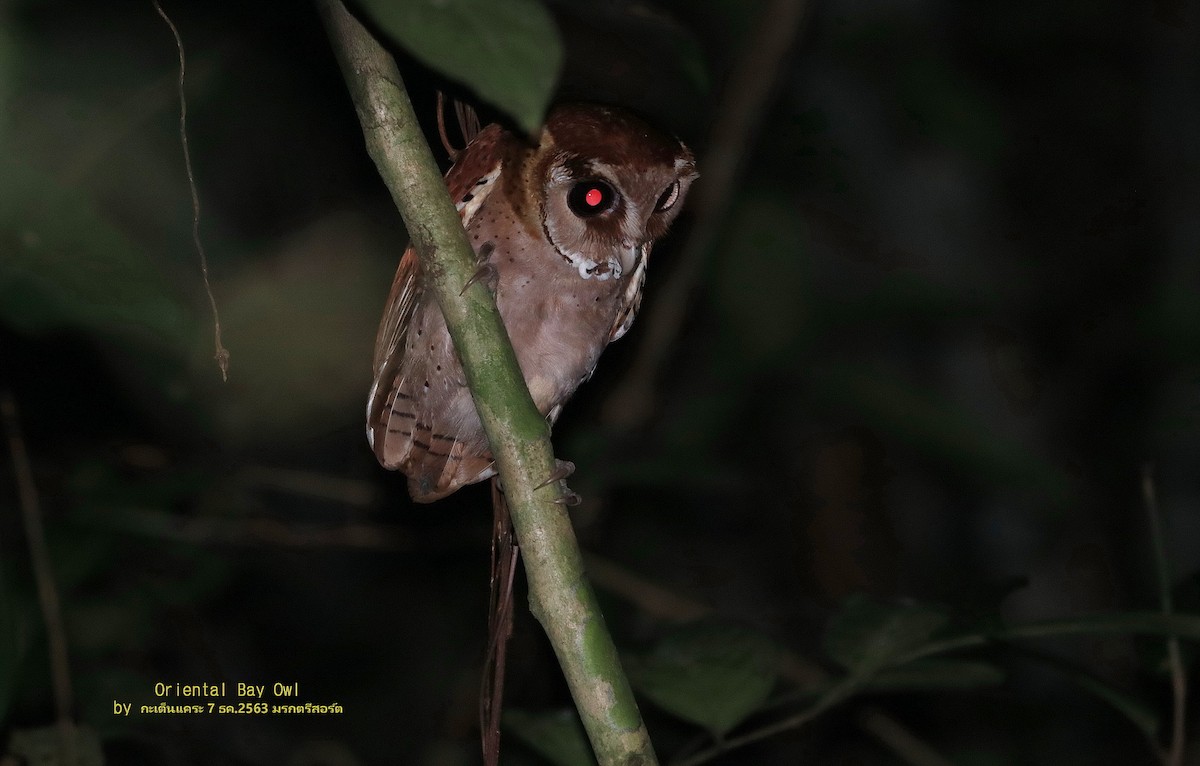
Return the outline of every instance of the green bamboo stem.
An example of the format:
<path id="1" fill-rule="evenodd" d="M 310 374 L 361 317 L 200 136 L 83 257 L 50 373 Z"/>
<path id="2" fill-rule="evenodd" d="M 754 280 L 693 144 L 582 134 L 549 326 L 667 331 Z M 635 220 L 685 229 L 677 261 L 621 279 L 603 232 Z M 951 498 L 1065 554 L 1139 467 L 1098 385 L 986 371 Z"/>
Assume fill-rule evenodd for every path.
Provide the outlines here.
<path id="1" fill-rule="evenodd" d="M 362 125 L 368 150 L 401 213 L 422 264 L 426 288 L 436 296 L 459 355 L 502 480 L 525 563 L 532 610 L 544 628 L 557 655 L 599 763 L 625 766 L 658 764 L 651 743 L 584 570 L 573 528 L 564 507 L 554 502 L 562 492 L 558 482 L 535 489 L 555 468 L 547 423 L 534 406 L 492 297 L 479 282 L 459 295 L 476 268 L 475 257 L 433 157 L 421 131 L 393 59 L 338 0 L 316 0 Z"/>

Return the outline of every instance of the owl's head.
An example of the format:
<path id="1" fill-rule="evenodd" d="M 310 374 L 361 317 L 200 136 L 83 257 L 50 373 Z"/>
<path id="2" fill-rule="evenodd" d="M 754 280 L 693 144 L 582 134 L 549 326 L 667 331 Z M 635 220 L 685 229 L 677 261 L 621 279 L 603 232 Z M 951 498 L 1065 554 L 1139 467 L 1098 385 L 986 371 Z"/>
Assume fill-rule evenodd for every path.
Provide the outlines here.
<path id="1" fill-rule="evenodd" d="M 681 208 L 689 186 L 697 175 L 693 154 L 680 141 L 662 133 L 627 112 L 604 105 L 572 104 L 557 107 L 549 114 L 538 145 L 523 161 L 528 218 L 535 218 L 545 236 L 562 257 L 578 269 L 582 278 L 615 279 L 631 271 L 647 246 L 664 233 Z"/>

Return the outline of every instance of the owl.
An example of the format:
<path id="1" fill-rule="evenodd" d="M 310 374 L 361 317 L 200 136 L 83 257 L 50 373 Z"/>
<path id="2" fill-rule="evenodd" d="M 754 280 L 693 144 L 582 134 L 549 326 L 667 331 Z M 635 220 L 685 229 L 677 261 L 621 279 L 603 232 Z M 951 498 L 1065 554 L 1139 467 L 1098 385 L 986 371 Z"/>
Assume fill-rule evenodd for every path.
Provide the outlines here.
<path id="1" fill-rule="evenodd" d="M 675 218 L 697 173 L 693 156 L 686 146 L 623 110 L 603 105 L 571 104 L 552 109 L 535 144 L 495 124 L 487 126 L 459 153 L 445 180 L 482 270 L 487 277 L 529 391 L 539 411 L 553 424 L 567 399 L 593 372 L 603 349 L 628 331 L 639 307 L 651 247 Z M 401 258 L 377 336 L 367 414 L 367 438 L 382 466 L 405 473 L 410 494 L 416 502 L 432 502 L 495 474 L 494 460 L 437 301 L 423 286 L 422 265 L 411 245 Z"/>

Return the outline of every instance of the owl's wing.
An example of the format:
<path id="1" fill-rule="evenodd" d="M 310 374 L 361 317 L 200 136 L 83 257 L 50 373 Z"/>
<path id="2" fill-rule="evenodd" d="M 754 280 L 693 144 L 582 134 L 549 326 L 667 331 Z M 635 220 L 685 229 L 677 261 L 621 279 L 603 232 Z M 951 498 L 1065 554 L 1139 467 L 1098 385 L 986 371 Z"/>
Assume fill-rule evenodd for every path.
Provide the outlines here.
<path id="1" fill-rule="evenodd" d="M 642 246 L 641 251 L 621 298 L 615 320 L 610 332 L 609 342 L 615 341 L 624 335 L 630 328 L 640 307 L 643 288 L 646 277 L 646 269 L 650 251 L 653 243 L 648 241 Z"/>
<path id="2" fill-rule="evenodd" d="M 397 375 L 401 364 L 405 338 L 415 310 L 425 296 L 419 259 L 414 247 L 410 244 L 400 260 L 377 334 L 372 367 L 374 378 L 368 399 L 367 416 L 367 438 L 382 461 L 382 431 L 386 429 L 390 411 L 390 404 L 399 382 Z M 494 180 L 499 171 L 506 133 L 499 125 L 493 124 L 482 130 L 468 146 L 460 152 L 456 162 L 446 175 L 445 182 L 465 228 L 479 208 L 485 195 L 494 187 L 484 179 Z M 479 186 L 480 193 L 473 192 Z"/>

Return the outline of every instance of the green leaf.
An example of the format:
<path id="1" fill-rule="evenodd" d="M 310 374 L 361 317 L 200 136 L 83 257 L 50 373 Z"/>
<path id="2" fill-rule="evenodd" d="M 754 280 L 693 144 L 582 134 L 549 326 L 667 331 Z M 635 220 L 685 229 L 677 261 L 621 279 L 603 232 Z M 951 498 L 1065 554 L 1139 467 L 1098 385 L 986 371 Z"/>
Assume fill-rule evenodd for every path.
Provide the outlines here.
<path id="1" fill-rule="evenodd" d="M 554 90 L 563 59 L 562 46 L 558 32 L 549 14 L 537 0 L 362 0 L 360 5 L 383 32 L 422 62 L 441 73 L 467 86 L 483 99 L 510 114 L 524 130 L 532 134 L 537 131 Z"/>
<path id="2" fill-rule="evenodd" d="M 740 626 L 705 622 L 687 626 L 665 637 L 648 656 L 628 659 L 625 664 L 633 686 L 662 709 L 683 719 L 705 727 L 717 737 L 721 737 L 763 705 L 776 682 L 779 650 L 775 643 L 759 632 Z"/>
<path id="3" fill-rule="evenodd" d="M 860 594 L 846 600 L 840 613 L 834 617 L 827 629 L 824 639 L 824 646 L 828 655 L 853 674 L 868 675 L 876 672 L 904 654 L 925 643 L 947 623 L 949 617 L 941 610 L 931 606 L 916 604 L 898 605 L 880 603 Z"/>
<path id="4" fill-rule="evenodd" d="M 509 710 L 503 715 L 502 724 L 503 728 L 540 755 L 557 766 L 593 766 L 596 762 L 577 713 L 572 708 L 548 713 L 532 713 L 519 710 Z"/>
<path id="5" fill-rule="evenodd" d="M 1005 676 L 1000 669 L 988 663 L 962 660 L 919 660 L 883 670 L 873 677 L 868 685 L 872 690 L 889 691 L 903 691 L 937 689 L 969 689 L 1003 683 Z"/>

